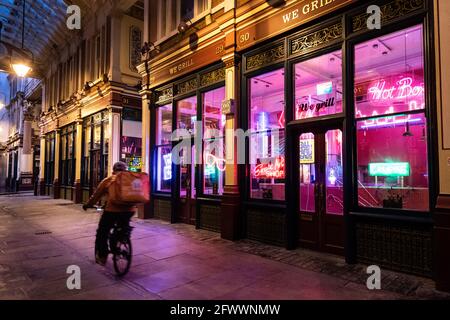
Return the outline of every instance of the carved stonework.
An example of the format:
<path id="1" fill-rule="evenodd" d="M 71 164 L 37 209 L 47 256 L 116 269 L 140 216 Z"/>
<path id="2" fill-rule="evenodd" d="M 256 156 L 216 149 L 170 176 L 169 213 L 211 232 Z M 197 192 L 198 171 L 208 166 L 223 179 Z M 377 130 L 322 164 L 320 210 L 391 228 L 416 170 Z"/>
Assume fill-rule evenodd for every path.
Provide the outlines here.
<path id="1" fill-rule="evenodd" d="M 156 101 L 157 103 L 161 103 L 172 99 L 173 97 L 173 88 L 169 88 L 159 91 L 156 92 Z"/>
<path id="2" fill-rule="evenodd" d="M 280 61 L 285 58 L 285 48 L 284 43 L 279 45 L 261 53 L 248 57 L 246 63 L 246 71 L 257 69 Z"/>
<path id="3" fill-rule="evenodd" d="M 181 95 L 189 92 L 194 91 L 198 88 L 198 82 L 197 78 L 192 78 L 194 79 L 191 79 L 182 83 L 175 85 L 175 94 L 177 95 Z"/>
<path id="4" fill-rule="evenodd" d="M 135 67 L 141 63 L 141 58 L 142 36 L 142 32 L 138 27 L 134 26 L 133 25 L 130 29 L 130 69 L 133 71 L 137 72 L 137 67 Z"/>
<path id="5" fill-rule="evenodd" d="M 382 15 L 382 24 L 389 22 L 405 15 L 407 15 L 419 10 L 423 9 L 425 6 L 425 0 L 395 0 L 384 5 L 380 7 Z M 353 32 L 357 32 L 367 28 L 367 20 L 369 16 L 367 13 L 363 13 L 354 17 L 352 23 Z"/>
<path id="6" fill-rule="evenodd" d="M 290 55 L 296 54 L 303 53 L 315 48 L 323 46 L 332 41 L 337 40 L 342 38 L 343 34 L 342 23 L 338 23 L 323 29 L 314 32 L 300 37 L 301 38 L 292 39 L 290 42 Z"/>
<path id="7" fill-rule="evenodd" d="M 205 74 L 201 75 L 200 84 L 201 87 L 208 86 L 225 80 L 225 71 L 224 67 L 219 69 L 215 70 Z"/>

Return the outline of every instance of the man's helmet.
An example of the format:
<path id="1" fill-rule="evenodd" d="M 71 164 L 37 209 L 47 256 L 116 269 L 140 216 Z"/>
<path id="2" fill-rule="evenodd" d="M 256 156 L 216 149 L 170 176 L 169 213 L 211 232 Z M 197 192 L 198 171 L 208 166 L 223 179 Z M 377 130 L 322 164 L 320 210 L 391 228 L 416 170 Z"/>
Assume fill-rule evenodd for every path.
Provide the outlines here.
<path id="1" fill-rule="evenodd" d="M 116 172 L 127 171 L 127 165 L 123 162 L 118 162 L 113 165 L 113 171 Z"/>

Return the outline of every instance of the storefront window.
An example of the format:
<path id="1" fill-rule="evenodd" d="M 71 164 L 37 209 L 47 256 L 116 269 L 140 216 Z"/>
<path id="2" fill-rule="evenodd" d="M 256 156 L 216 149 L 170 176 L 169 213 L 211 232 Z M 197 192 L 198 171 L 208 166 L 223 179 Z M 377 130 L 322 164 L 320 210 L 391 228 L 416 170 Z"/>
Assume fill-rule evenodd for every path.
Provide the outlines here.
<path id="1" fill-rule="evenodd" d="M 184 129 L 188 131 L 191 135 L 195 136 L 195 124 L 197 120 L 197 97 L 195 96 L 189 98 L 178 101 L 177 106 L 177 129 Z"/>
<path id="2" fill-rule="evenodd" d="M 355 48 L 356 66 L 355 83 L 356 87 L 355 94 L 357 124 L 358 198 L 359 206 L 425 211 L 429 211 L 429 190 L 427 136 L 427 123 L 425 115 L 422 111 L 425 107 L 425 94 L 423 74 L 423 49 L 422 26 L 417 26 L 406 30 L 385 36 L 359 45 Z"/>
<path id="3" fill-rule="evenodd" d="M 250 154 L 251 198 L 257 199 L 278 200 L 285 200 L 285 157 L 284 153 L 285 139 L 284 94 L 284 70 L 280 69 L 275 71 L 267 73 L 254 77 L 249 80 L 250 94 L 249 126 L 251 131 L 250 148 Z"/>
<path id="4" fill-rule="evenodd" d="M 359 45 L 355 49 L 355 65 L 356 69 L 355 90 L 355 113 L 357 118 L 365 118 L 411 111 L 421 110 L 425 109 L 424 66 L 423 39 L 423 28 L 421 25 L 375 39 Z"/>
<path id="5" fill-rule="evenodd" d="M 225 97 L 225 87 L 220 88 L 207 92 L 203 94 L 203 116 L 204 136 L 203 143 L 204 147 L 203 154 L 203 193 L 209 195 L 222 195 L 225 183 L 225 167 L 224 142 L 224 137 L 225 115 L 222 114 L 222 102 Z"/>
<path id="6" fill-rule="evenodd" d="M 90 173 L 90 163 L 91 141 L 91 122 L 90 118 L 89 118 L 84 121 L 83 127 L 84 133 L 83 132 L 84 146 L 82 168 L 82 184 L 83 186 L 87 186 L 89 185 Z"/>
<path id="7" fill-rule="evenodd" d="M 137 117 L 129 118 L 126 120 L 122 114 L 122 128 L 121 151 L 121 160 L 128 164 L 128 170 L 134 172 L 142 172 L 142 121 L 137 121 Z M 131 115 L 131 112 L 128 112 L 128 115 Z"/>
<path id="8" fill-rule="evenodd" d="M 60 153 L 60 181 L 62 186 L 72 186 L 74 179 L 75 157 L 74 159 L 75 147 L 74 143 L 75 125 L 69 125 L 61 130 Z"/>
<path id="9" fill-rule="evenodd" d="M 341 51 L 336 51 L 295 65 L 295 119 L 304 119 L 317 117 L 336 114 L 343 112 L 342 96 L 343 92 L 342 79 L 342 55 Z"/>
<path id="10" fill-rule="evenodd" d="M 171 104 L 157 107 L 156 112 L 156 156 L 157 160 L 156 162 L 157 172 L 156 191 L 161 192 L 171 192 L 172 168 L 172 147 L 171 143 L 172 123 L 172 105 Z"/>

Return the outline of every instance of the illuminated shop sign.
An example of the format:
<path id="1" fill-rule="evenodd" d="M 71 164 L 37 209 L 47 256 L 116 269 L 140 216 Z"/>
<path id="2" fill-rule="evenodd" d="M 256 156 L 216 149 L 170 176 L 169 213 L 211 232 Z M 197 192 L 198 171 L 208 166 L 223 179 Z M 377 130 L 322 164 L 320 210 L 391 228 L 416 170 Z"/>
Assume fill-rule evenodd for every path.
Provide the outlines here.
<path id="1" fill-rule="evenodd" d="M 285 177 L 285 158 L 283 157 L 276 157 L 275 162 L 271 161 L 267 163 L 263 163 L 256 166 L 254 171 L 254 175 L 256 178 L 263 179 L 284 179 Z"/>
<path id="2" fill-rule="evenodd" d="M 134 172 L 141 172 L 142 170 L 142 158 L 140 157 L 132 157 L 127 159 L 128 161 L 128 167 L 129 171 Z"/>
<path id="3" fill-rule="evenodd" d="M 396 100 L 402 100 L 410 98 L 423 98 L 425 89 L 423 84 L 415 85 L 412 77 L 405 77 L 398 81 L 397 81 L 395 85 L 389 85 L 386 80 L 380 80 L 373 86 L 368 89 L 369 99 L 376 102 L 378 101 L 389 102 Z"/>
<path id="4" fill-rule="evenodd" d="M 317 94 L 318 96 L 323 95 L 332 94 L 333 90 L 333 82 L 329 81 L 331 82 L 328 82 L 317 84 L 316 88 Z"/>
<path id="5" fill-rule="evenodd" d="M 369 176 L 388 177 L 405 177 L 410 176 L 410 164 L 406 162 L 395 162 L 391 163 L 369 163 Z"/>
<path id="6" fill-rule="evenodd" d="M 300 163 L 303 164 L 312 164 L 315 162 L 314 153 L 314 139 L 301 139 L 300 142 Z"/>
<path id="7" fill-rule="evenodd" d="M 172 178 L 172 155 L 170 152 L 169 154 L 163 155 L 164 164 L 163 171 L 163 178 L 165 181 L 173 179 Z"/>

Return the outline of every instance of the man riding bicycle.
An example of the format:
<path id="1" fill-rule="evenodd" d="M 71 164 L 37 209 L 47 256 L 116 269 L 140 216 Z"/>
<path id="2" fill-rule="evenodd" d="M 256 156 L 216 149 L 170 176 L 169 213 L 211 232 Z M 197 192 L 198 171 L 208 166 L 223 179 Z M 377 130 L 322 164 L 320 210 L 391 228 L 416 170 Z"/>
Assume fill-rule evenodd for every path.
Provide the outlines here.
<path id="1" fill-rule="evenodd" d="M 108 237 L 112 228 L 113 228 L 115 224 L 123 228 L 129 228 L 129 224 L 130 220 L 135 213 L 136 207 L 134 204 L 117 204 L 107 200 L 105 208 L 98 225 L 95 244 L 96 248 L 96 263 L 104 266 L 106 263 L 109 251 L 108 246 Z M 98 203 L 100 199 L 104 196 L 108 197 L 111 193 L 111 188 L 116 175 L 121 172 L 127 171 L 127 165 L 122 162 L 116 162 L 113 167 L 113 175 L 104 179 L 98 186 L 95 192 L 89 200 L 83 207 L 84 211 Z"/>

